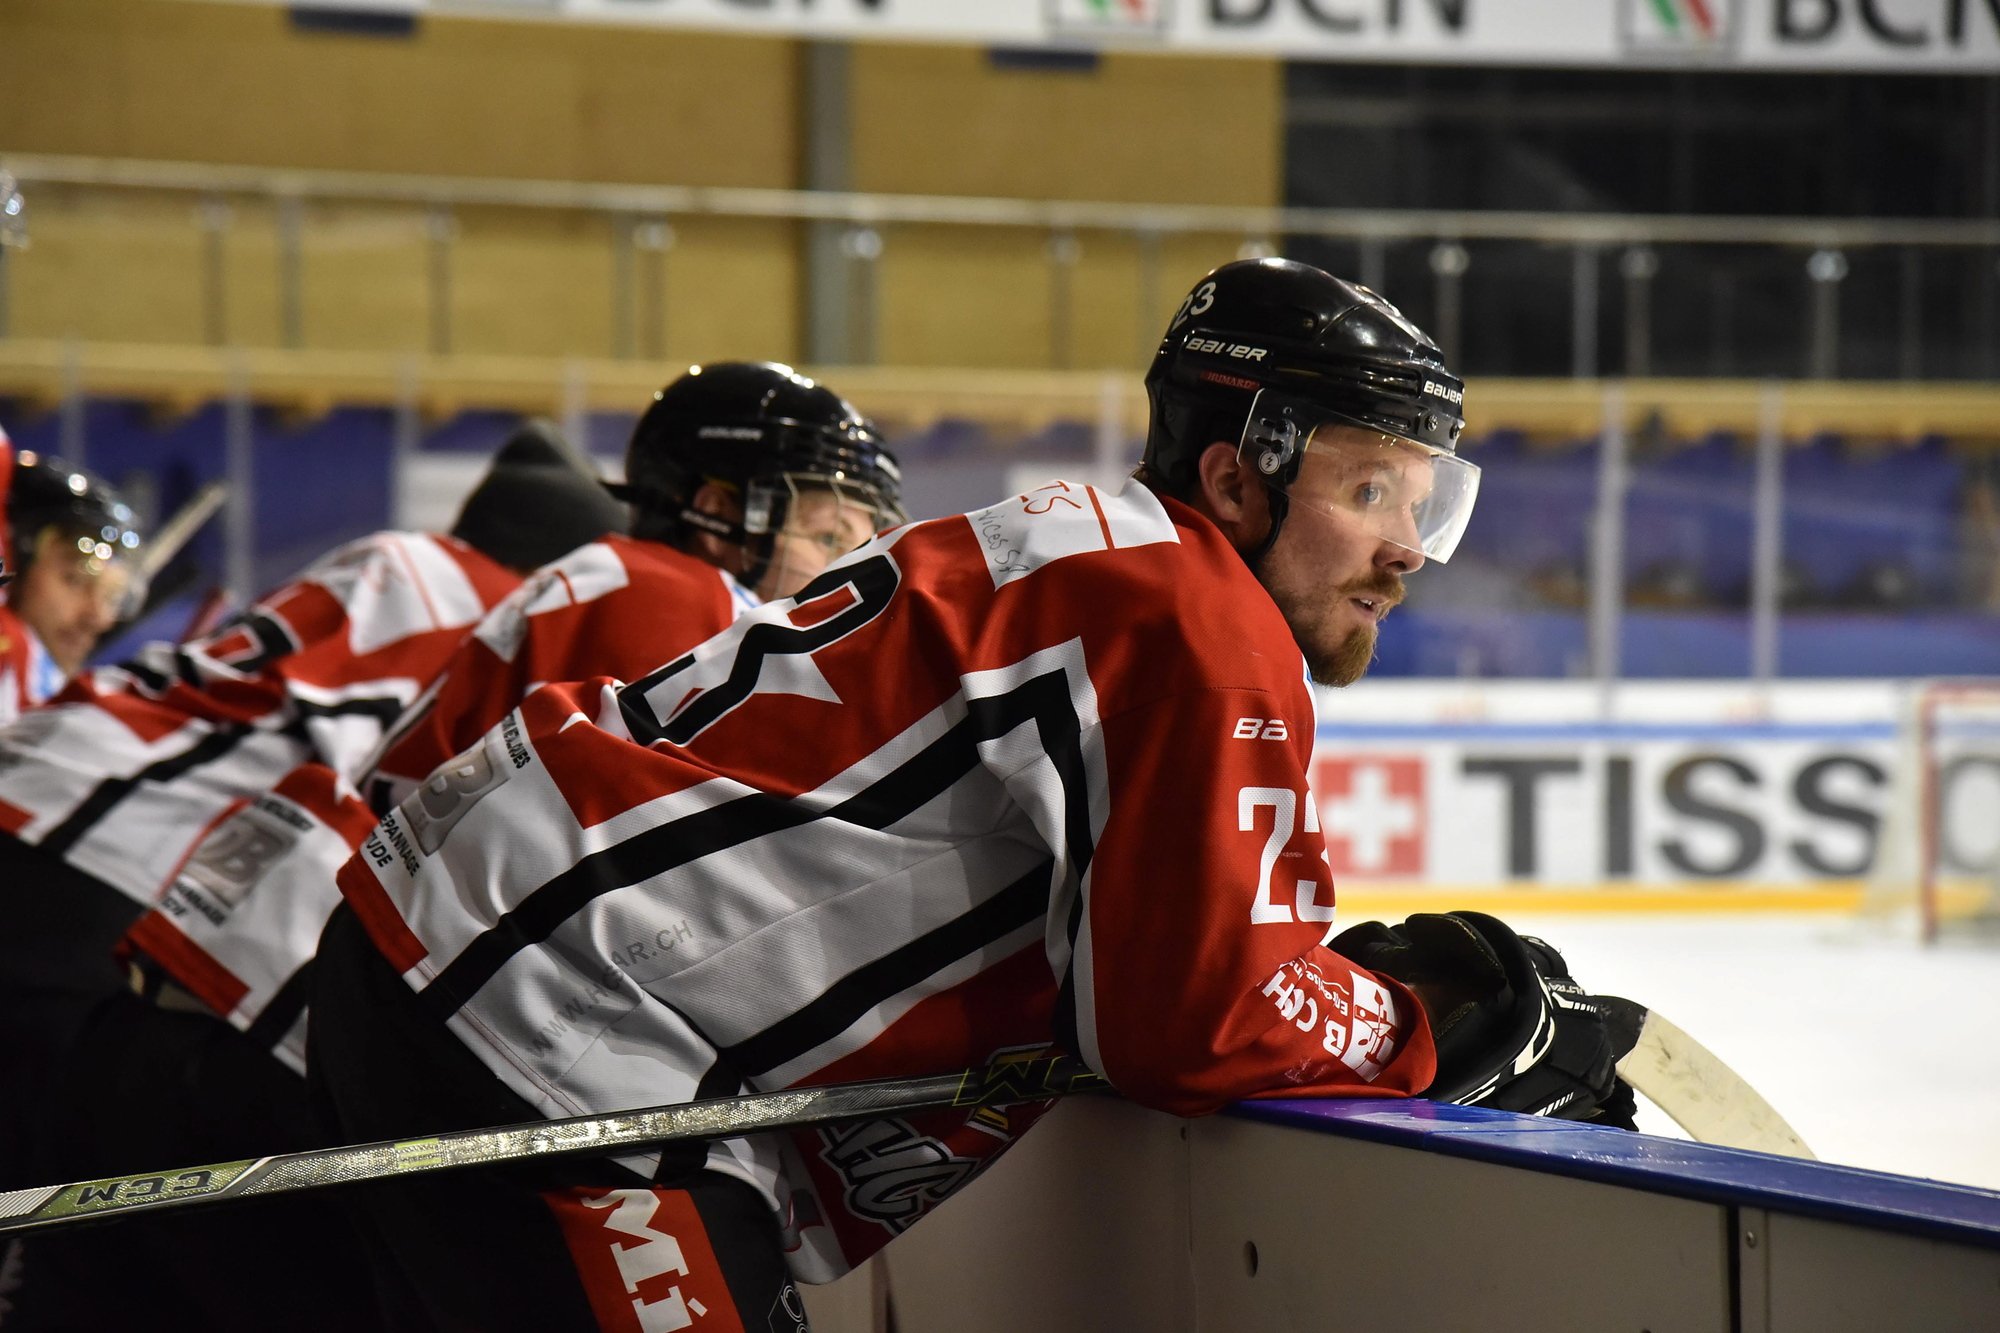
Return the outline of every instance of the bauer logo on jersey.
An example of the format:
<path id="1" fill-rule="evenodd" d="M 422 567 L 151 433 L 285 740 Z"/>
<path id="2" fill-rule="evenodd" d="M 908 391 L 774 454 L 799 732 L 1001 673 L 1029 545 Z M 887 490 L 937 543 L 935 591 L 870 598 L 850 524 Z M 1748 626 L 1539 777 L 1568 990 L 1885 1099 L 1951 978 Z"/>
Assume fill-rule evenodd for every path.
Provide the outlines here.
<path id="1" fill-rule="evenodd" d="M 981 546 L 996 590 L 1062 557 L 1180 540 L 1170 519 L 1150 490 L 1136 484 L 1113 496 L 1095 487 L 1058 480 L 965 516 Z"/>
<path id="2" fill-rule="evenodd" d="M 1736 0 L 1621 0 L 1620 41 L 1625 50 L 1634 54 L 1721 57 L 1732 55 L 1739 26 Z"/>
<path id="3" fill-rule="evenodd" d="M 1424 763 L 1420 757 L 1367 755 L 1351 757 L 1324 755 L 1315 759 L 1311 784 L 1320 804 L 1322 827 L 1335 877 L 1403 877 L 1423 874 L 1426 812 Z"/>

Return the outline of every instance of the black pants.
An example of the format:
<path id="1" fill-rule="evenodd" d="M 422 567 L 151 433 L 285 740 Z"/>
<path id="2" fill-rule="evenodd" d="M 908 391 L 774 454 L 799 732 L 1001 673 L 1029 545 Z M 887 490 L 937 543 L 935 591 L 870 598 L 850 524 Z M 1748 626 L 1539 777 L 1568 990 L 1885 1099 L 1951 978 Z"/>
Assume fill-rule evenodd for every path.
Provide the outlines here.
<path id="1" fill-rule="evenodd" d="M 410 1178 L 347 1193 L 360 1229 L 372 1247 L 384 1329 L 484 1333 L 640 1330 L 641 1309 L 697 1301 L 713 1314 L 732 1306 L 743 1327 L 760 1333 L 802 1333 L 807 1324 L 784 1262 L 775 1221 L 756 1190 L 732 1178 L 701 1172 L 646 1184 L 607 1160 L 560 1159 Z M 309 1046 L 312 1092 L 346 1140 L 357 1142 L 419 1137 L 445 1130 L 506 1125 L 540 1118 L 423 1008 L 344 907 L 327 926 L 314 967 Z"/>
<path id="2" fill-rule="evenodd" d="M 15 1262 L 20 1286 L 0 1333 L 133 1327 L 208 1333 L 257 1333 L 276 1328 L 340 1333 L 372 1327 L 376 1305 L 358 1275 L 365 1267 L 364 1251 L 339 1200 L 326 1195 L 305 1194 L 149 1213 L 138 1211 L 116 1221 L 25 1236 Z M 90 1013 L 51 1089 L 32 1144 L 32 1170 L 42 1183 L 67 1182 L 224 1162 L 328 1145 L 303 1079 L 222 1019 L 203 1013 L 166 1011 L 128 991 L 105 997 Z"/>
<path id="3" fill-rule="evenodd" d="M 125 990 L 125 971 L 114 957 L 115 945 L 143 910 L 141 904 L 98 879 L 76 870 L 59 857 L 0 833 L 0 1190 L 46 1182 L 27 1179 L 26 1136 L 43 1115 L 55 1072 L 63 1068 L 92 1008 L 106 997 Z"/>

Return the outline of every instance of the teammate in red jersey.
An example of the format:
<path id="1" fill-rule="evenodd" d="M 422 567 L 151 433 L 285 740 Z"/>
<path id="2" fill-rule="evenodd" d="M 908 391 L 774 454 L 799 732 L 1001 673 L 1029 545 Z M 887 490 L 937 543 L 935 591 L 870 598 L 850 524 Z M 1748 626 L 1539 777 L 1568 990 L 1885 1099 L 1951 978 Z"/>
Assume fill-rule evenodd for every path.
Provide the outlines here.
<path id="1" fill-rule="evenodd" d="M 1462 390 L 1429 340 L 1374 294 L 1297 263 L 1262 261 L 1217 269 L 1181 305 L 1148 378 L 1154 409 L 1143 480 L 1119 493 L 1059 482 L 979 511 L 887 532 L 801 589 L 642 676 L 545 686 L 383 819 L 339 876 L 344 897 L 315 958 L 309 1078 L 354 1142 L 811 1084 L 954 1070 L 1024 1050 L 1066 1049 L 1145 1106 L 1196 1115 L 1243 1097 L 1303 1093 L 1405 1097 L 1433 1084 L 1439 1054 L 1422 1000 L 1438 1002 L 1446 1038 L 1489 1008 L 1486 970 L 1451 957 L 1403 970 L 1421 994 L 1330 949 L 1335 900 L 1308 775 L 1315 725 L 1309 674 L 1334 684 L 1358 677 L 1407 573 L 1452 551 L 1469 515 L 1478 473 L 1455 455 Z M 396 1184 L 356 1199 L 396 1314 L 412 1328 L 802 1327 L 792 1282 L 833 1279 L 914 1223 L 1021 1134 L 1044 1107 L 1019 1106 L 1002 1116 L 932 1113 L 592 1163 L 540 1163 Z M 1531 1031 L 1503 1055 L 1534 1064 Z"/>
<path id="2" fill-rule="evenodd" d="M 95 1173 L 107 1144 L 127 1166 L 149 1158 L 148 1143 L 177 1144 L 166 1124 L 116 1142 L 95 1132 L 88 1118 L 113 1106 L 56 1118 L 47 1110 L 66 1096 L 61 1081 L 82 1069 L 148 1071 L 161 1088 L 193 1075 L 196 1061 L 175 1034 L 98 1031 L 97 1012 L 127 999 L 128 970 L 112 953 L 118 938 L 169 884 L 204 836 L 242 809 L 283 796 L 336 806 L 389 721 L 416 697 L 479 618 L 520 582 L 520 572 L 622 524 L 623 511 L 544 426 L 530 424 L 504 445 L 459 514 L 453 536 L 387 531 L 346 545 L 205 639 L 183 645 L 151 644 L 131 662 L 84 672 L 52 701 L 0 732 L 0 1080 L 0 1171 L 11 1185 L 33 1174 Z M 62 1122 L 32 1150 L 32 1125 L 53 1118 Z M 85 1035 L 96 1032 L 93 1061 L 77 1059 Z M 283 1132 L 266 1145 L 288 1146 Z"/>
<path id="3" fill-rule="evenodd" d="M 635 676 L 707 639 L 762 599 L 794 592 L 835 558 L 902 518 L 898 466 L 867 421 L 837 394 L 776 363 L 722 362 L 693 368 L 662 390 L 634 429 L 619 494 L 632 503 L 632 532 L 581 547 L 532 575 L 461 643 L 424 697 L 399 720 L 359 777 L 375 810 L 349 794 L 333 805 L 283 792 L 239 811 L 207 839 L 131 933 L 134 946 L 186 991 L 303 1071 L 303 986 L 296 980 L 339 898 L 333 875 L 380 814 L 502 718 L 537 684 L 603 675 Z"/>
<path id="4" fill-rule="evenodd" d="M 477 620 L 520 582 L 520 570 L 623 521 L 617 506 L 548 439 L 526 430 L 497 454 L 489 474 L 467 501 L 460 522 L 486 549 L 454 536 L 389 532 L 350 542 L 207 638 L 185 645 L 150 644 L 131 662 L 81 673 L 58 697 L 0 733 L 0 862 L 10 926 L 0 952 L 0 983 L 70 988 L 107 969 L 116 935 L 161 894 L 206 831 L 312 762 L 326 775 L 303 785 L 330 788 L 357 775 L 388 722 L 417 697 Z M 533 504 L 534 525 L 511 533 L 496 515 Z M 89 496 L 72 478 L 64 489 Z"/>
<path id="5" fill-rule="evenodd" d="M 784 367 L 767 363 L 718 363 L 694 368 L 661 392 L 636 427 L 626 463 L 634 532 L 585 545 L 544 567 L 486 616 L 437 673 L 435 684 L 354 776 L 397 795 L 491 726 L 534 684 L 607 670 L 636 673 L 713 635 L 766 592 L 788 592 L 899 515 L 899 472 L 868 424 L 841 398 Z M 64 1139 L 112 1146 L 132 1157 L 143 1142 L 159 1160 L 307 1145 L 294 1127 L 307 1112 L 304 1083 L 271 1057 L 304 1068 L 303 970 L 338 894 L 332 877 L 375 817 L 325 766 L 309 766 L 217 820 L 128 939 L 157 1004 L 113 996 L 94 1013 L 51 1119 L 64 1125 Z M 35 1319 L 103 1308 L 81 1275 L 105 1266 L 104 1242 L 28 1249 L 44 1276 L 23 1304 Z M 241 1256 L 263 1270 L 256 1291 L 280 1276 L 340 1269 L 341 1237 L 324 1233 L 302 1252 L 293 1235 L 279 1253 L 260 1249 Z M 127 1229 L 117 1254 L 123 1265 L 153 1271 L 191 1263 L 187 1227 Z M 213 1285 L 182 1286 L 205 1328 L 260 1327 L 254 1299 L 224 1304 Z M 84 1166 L 73 1151 L 43 1174 L 88 1175 L 116 1168 L 101 1157 Z M 317 1323 L 338 1328 L 353 1312 L 335 1306 Z"/>

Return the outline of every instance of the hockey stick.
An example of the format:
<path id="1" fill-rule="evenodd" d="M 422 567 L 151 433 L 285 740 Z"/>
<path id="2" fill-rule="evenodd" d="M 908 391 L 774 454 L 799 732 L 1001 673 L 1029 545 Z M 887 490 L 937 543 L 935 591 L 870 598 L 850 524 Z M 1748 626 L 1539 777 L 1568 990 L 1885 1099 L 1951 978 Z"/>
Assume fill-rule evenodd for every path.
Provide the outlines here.
<path id="1" fill-rule="evenodd" d="M 193 581 L 193 571 L 183 571 L 184 577 L 171 586 L 158 582 L 158 577 L 229 497 L 228 483 L 215 479 L 205 484 L 155 531 L 133 559 L 133 587 L 140 592 L 140 604 L 126 611 L 100 639 L 103 643 L 137 623 Z"/>
<path id="2" fill-rule="evenodd" d="M 193 1168 L 0 1193 L 0 1234 L 32 1231 L 66 1223 L 102 1220 L 131 1211 L 206 1203 L 523 1160 L 585 1154 L 601 1156 L 678 1141 L 720 1138 L 805 1128 L 896 1112 L 1018 1103 L 1109 1087 L 1101 1077 L 1065 1057 L 1001 1060 L 984 1068 L 932 1076 L 813 1087 L 496 1128 L 450 1132 L 423 1139 L 314 1150 Z"/>
<path id="3" fill-rule="evenodd" d="M 220 480 L 212 480 L 203 486 L 157 529 L 150 539 L 143 544 L 135 561 L 134 573 L 140 579 L 149 581 L 163 570 L 225 502 L 228 496 L 228 484 Z"/>
<path id="4" fill-rule="evenodd" d="M 1692 1037 L 1654 1011 L 1616 997 L 1603 997 L 1611 1006 L 1612 1023 L 1638 1029 L 1635 1042 L 1616 1066 L 1619 1076 L 1699 1142 L 1811 1160 L 1815 1157 L 1800 1137 L 1749 1084 Z"/>
<path id="5" fill-rule="evenodd" d="M 0 1193 L 0 1235 L 108 1218 L 138 1210 L 255 1197 L 407 1175 L 570 1155 L 605 1155 L 672 1142 L 805 1128 L 896 1112 L 1019 1102 L 1109 1087 L 1101 1077 L 1067 1059 L 1038 1058 L 997 1062 L 985 1068 L 925 1077 L 825 1086 L 480 1130 L 455 1131 L 417 1140 L 322 1149 L 178 1170 Z M 1704 1047 L 1661 1016 L 1629 1001 L 1610 999 L 1612 1020 L 1637 1037 L 1617 1066 L 1618 1074 L 1700 1141 L 1810 1159 L 1810 1150 L 1759 1094 Z"/>

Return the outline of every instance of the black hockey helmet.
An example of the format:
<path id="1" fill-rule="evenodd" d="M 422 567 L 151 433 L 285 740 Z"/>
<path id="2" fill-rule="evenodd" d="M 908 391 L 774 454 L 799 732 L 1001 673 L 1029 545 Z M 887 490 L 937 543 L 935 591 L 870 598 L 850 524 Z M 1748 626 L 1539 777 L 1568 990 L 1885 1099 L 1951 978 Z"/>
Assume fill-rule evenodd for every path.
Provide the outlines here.
<path id="1" fill-rule="evenodd" d="M 6 541 L 5 562 L 11 575 L 25 574 L 51 542 L 73 543 L 90 569 L 101 571 L 116 561 L 132 562 L 143 542 L 136 514 L 109 483 L 93 474 L 49 456 L 24 449 L 14 455 L 5 493 Z M 119 599 L 121 613 L 143 601 L 145 590 L 138 578 L 128 578 Z"/>
<path id="2" fill-rule="evenodd" d="M 1236 442 L 1272 490 L 1273 527 L 1252 563 L 1275 541 L 1287 510 L 1287 495 L 1319 424 L 1355 426 L 1387 438 L 1386 444 L 1430 461 L 1428 489 L 1409 503 L 1423 555 L 1447 560 L 1462 533 L 1477 490 L 1478 469 L 1455 454 L 1463 428 L 1463 382 L 1446 368 L 1440 349 L 1396 308 L 1371 290 L 1296 261 L 1268 258 L 1223 264 L 1199 281 L 1177 309 L 1145 380 L 1152 409 L 1144 457 L 1147 477 L 1169 494 L 1184 495 L 1196 484 L 1196 460 L 1214 442 Z"/>
<path id="3" fill-rule="evenodd" d="M 111 485 L 95 475 L 54 458 L 24 449 L 15 455 L 6 495 L 6 523 L 14 568 L 24 570 L 34 556 L 36 543 L 45 529 L 56 528 L 63 536 L 91 542 L 90 556 L 106 560 L 135 554 L 143 542 L 136 515 Z"/>
<path id="4" fill-rule="evenodd" d="M 625 482 L 611 490 L 633 506 L 633 536 L 677 545 L 692 531 L 703 531 L 744 546 L 751 559 L 741 581 L 754 587 L 769 560 L 776 535 L 783 529 L 791 500 L 802 487 L 830 489 L 871 510 L 875 530 L 903 522 L 900 468 L 874 427 L 840 396 L 784 365 L 770 362 L 717 362 L 695 366 L 659 391 L 636 425 L 627 450 Z M 719 483 L 740 495 L 743 519 L 735 524 L 694 508 L 695 493 L 707 482 Z"/>

